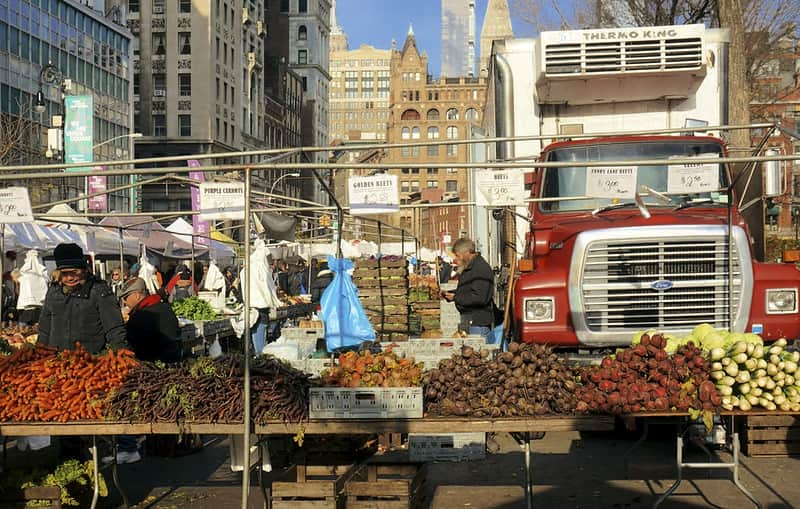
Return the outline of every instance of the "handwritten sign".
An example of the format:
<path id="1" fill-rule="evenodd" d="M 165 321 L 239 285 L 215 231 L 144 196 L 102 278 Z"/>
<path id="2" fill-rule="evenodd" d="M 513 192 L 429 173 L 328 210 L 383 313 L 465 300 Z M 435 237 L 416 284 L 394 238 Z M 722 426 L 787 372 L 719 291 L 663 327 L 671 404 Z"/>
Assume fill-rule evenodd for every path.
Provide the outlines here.
<path id="1" fill-rule="evenodd" d="M 200 183 L 200 219 L 204 220 L 223 219 L 243 220 L 245 216 L 245 202 L 244 183 Z"/>
<path id="2" fill-rule="evenodd" d="M 27 189 L 22 187 L 9 187 L 0 189 L 0 224 L 24 223 L 33 221 L 33 217 L 32 210 Z"/>
<path id="3" fill-rule="evenodd" d="M 475 173 L 477 193 L 476 194 L 476 206 L 525 206 L 525 198 L 524 171 L 520 168 L 507 170 L 482 170 Z"/>
<path id="4" fill-rule="evenodd" d="M 594 167 L 588 168 L 586 180 L 586 195 L 591 197 L 602 198 L 627 198 L 631 199 L 635 197 L 638 171 L 638 167 L 634 166 L 628 167 Z"/>
<path id="5" fill-rule="evenodd" d="M 399 211 L 399 196 L 398 177 L 394 175 L 376 175 L 360 177 L 348 177 L 348 192 L 350 211 L 352 215 L 393 213 Z"/>
<path id="6" fill-rule="evenodd" d="M 705 193 L 719 190 L 720 185 L 719 170 L 719 163 L 711 162 L 710 159 L 716 159 L 720 156 L 716 154 L 701 154 L 696 157 L 699 162 L 690 164 L 670 164 L 668 168 L 667 191 L 669 193 L 689 194 L 694 193 Z"/>

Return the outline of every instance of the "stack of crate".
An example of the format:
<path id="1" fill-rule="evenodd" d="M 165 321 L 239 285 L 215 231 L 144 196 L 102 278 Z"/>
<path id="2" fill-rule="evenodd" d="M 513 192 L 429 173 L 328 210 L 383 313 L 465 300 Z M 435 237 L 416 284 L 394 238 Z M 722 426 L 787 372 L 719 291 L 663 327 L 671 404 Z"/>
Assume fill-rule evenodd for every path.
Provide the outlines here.
<path id="1" fill-rule="evenodd" d="M 377 259 L 357 260 L 352 280 L 358 289 L 361 303 L 376 333 L 376 341 L 398 341 L 407 340 L 409 335 L 409 287 L 407 263 L 406 259 Z"/>
<path id="2" fill-rule="evenodd" d="M 800 417 L 793 415 L 757 415 L 757 416 L 744 416 L 740 431 L 742 438 L 743 452 L 749 457 L 770 456 L 787 456 L 800 454 Z"/>

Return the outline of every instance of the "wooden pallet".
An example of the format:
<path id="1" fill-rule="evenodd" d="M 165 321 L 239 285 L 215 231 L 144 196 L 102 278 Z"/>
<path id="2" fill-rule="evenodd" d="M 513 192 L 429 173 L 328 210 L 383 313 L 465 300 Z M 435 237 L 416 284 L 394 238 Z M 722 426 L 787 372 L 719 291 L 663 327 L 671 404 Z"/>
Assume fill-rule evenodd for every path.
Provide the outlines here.
<path id="1" fill-rule="evenodd" d="M 742 431 L 742 450 L 748 456 L 779 456 L 800 455 L 800 417 L 788 415 L 776 415 L 772 416 L 745 416 Z"/>
<path id="2" fill-rule="evenodd" d="M 36 500 L 44 504 L 35 506 L 41 509 L 62 509 L 61 498 L 61 489 L 57 486 L 41 486 L 39 487 L 29 487 L 17 492 L 8 492 L 0 493 L 0 507 L 5 508 L 23 508 L 27 507 L 28 502 Z"/>
<path id="3" fill-rule="evenodd" d="M 340 495 L 347 481 L 356 471 L 353 464 L 335 465 L 310 465 L 298 464 L 287 471 L 284 481 L 276 481 L 272 483 L 272 509 L 342 509 L 344 500 Z"/>
<path id="4" fill-rule="evenodd" d="M 423 487 L 425 479 L 425 466 L 417 464 L 367 464 L 360 468 L 356 474 L 345 483 L 344 494 L 347 509 L 412 509 L 419 506 L 423 497 Z"/>

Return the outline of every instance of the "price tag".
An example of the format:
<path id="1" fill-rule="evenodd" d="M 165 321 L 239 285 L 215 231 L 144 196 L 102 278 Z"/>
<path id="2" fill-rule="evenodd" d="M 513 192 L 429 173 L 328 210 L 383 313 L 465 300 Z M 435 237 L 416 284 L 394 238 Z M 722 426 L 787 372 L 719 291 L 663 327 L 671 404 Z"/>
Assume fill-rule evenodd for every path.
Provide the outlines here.
<path id="1" fill-rule="evenodd" d="M 718 191 L 720 186 L 719 171 L 719 163 L 712 163 L 708 159 L 718 159 L 718 154 L 701 154 L 697 156 L 698 162 L 690 164 L 669 164 L 668 171 L 667 192 L 679 194 L 706 193 L 713 191 Z"/>
<path id="2" fill-rule="evenodd" d="M 0 224 L 24 223 L 33 221 L 33 216 L 27 189 L 22 187 L 9 187 L 0 189 Z"/>
<path id="3" fill-rule="evenodd" d="M 476 205 L 485 207 L 490 206 L 524 206 L 525 202 L 524 173 L 522 169 L 511 169 L 509 170 L 483 170 L 476 172 L 476 187 L 479 191 L 476 195 Z"/>
<path id="4" fill-rule="evenodd" d="M 206 220 L 217 219 L 226 219 L 243 220 L 244 216 L 245 200 L 243 183 L 202 183 L 199 185 L 200 191 L 200 204 L 201 210 L 200 219 Z"/>
<path id="5" fill-rule="evenodd" d="M 592 167 L 587 169 L 586 186 L 586 195 L 591 197 L 602 198 L 626 198 L 631 199 L 635 198 L 638 171 L 638 167 L 634 166 L 628 167 Z"/>

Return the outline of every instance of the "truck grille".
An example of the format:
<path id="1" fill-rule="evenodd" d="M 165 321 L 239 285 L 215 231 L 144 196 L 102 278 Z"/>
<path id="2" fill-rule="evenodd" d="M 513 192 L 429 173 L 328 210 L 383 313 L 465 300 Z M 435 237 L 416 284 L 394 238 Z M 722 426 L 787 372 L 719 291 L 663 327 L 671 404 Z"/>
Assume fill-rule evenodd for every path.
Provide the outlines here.
<path id="1" fill-rule="evenodd" d="M 736 315 L 731 319 L 729 311 L 728 242 L 727 229 L 711 227 L 667 227 L 675 230 L 674 235 L 663 235 L 663 229 L 657 239 L 623 235 L 619 236 L 620 231 L 610 234 L 617 238 L 595 238 L 585 242 L 582 253 L 574 252 L 573 261 L 579 260 L 581 267 L 577 289 L 571 291 L 571 298 L 578 297 L 578 309 L 582 312 L 576 321 L 576 330 L 583 328 L 589 335 L 618 332 L 627 332 L 652 328 L 664 331 L 684 331 L 704 322 L 727 329 L 749 313 L 749 303 L 746 312 L 742 303 L 744 292 L 749 290 L 752 276 L 746 244 L 741 244 L 742 233 L 736 236 L 733 248 L 733 308 Z M 718 234 L 699 237 L 691 234 L 701 228 L 706 233 L 713 229 Z M 630 228 L 641 233 L 645 228 Z M 596 237 L 598 232 L 590 232 Z"/>
<path id="2" fill-rule="evenodd" d="M 545 73 L 550 76 L 559 75 L 667 71 L 680 71 L 698 69 L 703 65 L 703 42 L 699 36 L 679 39 L 631 40 L 550 44 L 545 47 Z"/>

